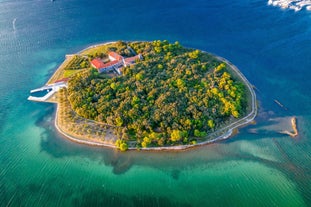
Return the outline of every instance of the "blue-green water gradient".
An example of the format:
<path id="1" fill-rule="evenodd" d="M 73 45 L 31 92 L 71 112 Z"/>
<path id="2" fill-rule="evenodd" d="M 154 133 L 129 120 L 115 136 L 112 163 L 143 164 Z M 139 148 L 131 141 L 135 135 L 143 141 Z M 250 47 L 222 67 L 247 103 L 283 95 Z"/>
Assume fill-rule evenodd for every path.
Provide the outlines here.
<path id="1" fill-rule="evenodd" d="M 311 143 L 310 139 L 311 113 L 310 79 L 311 75 L 311 13 L 307 11 L 294 12 L 267 6 L 267 2 L 260 0 L 206 1 L 202 0 L 156 1 L 123 0 L 117 1 L 96 0 L 92 1 L 75 0 L 19 0 L 0 0 L 0 206 L 292 206 L 311 206 Z M 228 140 L 184 152 L 132 152 L 120 153 L 110 149 L 85 146 L 70 142 L 59 135 L 54 127 L 55 106 L 49 104 L 29 102 L 27 98 L 29 91 L 44 84 L 64 59 L 65 54 L 74 53 L 90 45 L 115 40 L 153 40 L 155 39 L 168 40 L 172 42 L 178 41 L 184 46 L 197 48 L 223 56 L 235 64 L 256 88 L 260 110 L 256 120 L 257 124 L 241 129 L 239 134 Z M 288 128 L 290 116 L 297 116 L 300 136 L 296 140 L 277 132 Z M 276 104 L 274 98 L 282 103 L 286 109 Z"/>

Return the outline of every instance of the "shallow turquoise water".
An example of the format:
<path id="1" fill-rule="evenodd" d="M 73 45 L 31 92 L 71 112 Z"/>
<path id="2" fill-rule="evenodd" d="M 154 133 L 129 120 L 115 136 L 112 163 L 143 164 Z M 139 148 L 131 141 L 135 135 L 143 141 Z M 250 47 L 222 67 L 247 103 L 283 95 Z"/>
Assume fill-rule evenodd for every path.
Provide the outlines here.
<path id="1" fill-rule="evenodd" d="M 310 130 L 311 120 L 309 104 L 311 100 L 309 76 L 311 65 L 311 13 L 303 11 L 297 13 L 267 6 L 266 2 L 253 0 L 217 1 L 136 1 L 92 1 L 92 3 L 81 1 L 8 1 L 0 1 L 0 190 L 0 206 L 251 206 L 311 206 L 311 161 Z M 257 124 L 240 130 L 238 135 L 226 141 L 183 152 L 134 152 L 120 153 L 109 149 L 84 146 L 73 143 L 61 137 L 54 129 L 53 122 L 55 107 L 50 104 L 27 102 L 29 90 L 39 87 L 47 81 L 49 77 L 63 60 L 65 54 L 76 52 L 91 44 L 119 39 L 128 40 L 142 40 L 165 39 L 173 42 L 177 40 L 185 46 L 197 48 L 221 55 L 235 64 L 256 87 L 260 112 L 256 120 Z M 275 132 L 288 126 L 288 118 L 293 115 L 297 116 L 300 135 L 296 140 Z M 280 108 L 273 100 L 278 99 L 287 109 Z"/>

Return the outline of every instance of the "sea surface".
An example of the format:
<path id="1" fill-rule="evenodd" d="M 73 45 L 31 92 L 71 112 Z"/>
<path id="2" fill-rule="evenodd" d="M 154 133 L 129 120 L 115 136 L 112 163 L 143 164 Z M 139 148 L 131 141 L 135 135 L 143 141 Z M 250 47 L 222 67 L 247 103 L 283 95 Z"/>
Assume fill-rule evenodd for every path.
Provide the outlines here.
<path id="1" fill-rule="evenodd" d="M 159 1 L 125 0 L 112 1 L 104 0 L 0 0 L 0 206 L 187 206 L 281 206 L 298 207 L 311 206 L 311 44 L 311 12 L 304 10 L 297 12 L 267 5 L 266 0 L 183 0 Z M 178 41 L 183 45 L 211 52 L 226 58 L 236 65 L 256 88 L 259 110 L 256 124 L 240 129 L 238 134 L 228 140 L 182 152 L 151 152 L 133 151 L 122 153 L 110 149 L 85 146 L 70 142 L 57 133 L 54 127 L 55 106 L 51 104 L 26 101 L 30 90 L 42 86 L 62 62 L 66 54 L 75 53 L 92 44 L 117 40 L 144 40 L 149 41 L 154 39 Z M 298 120 L 299 137 L 291 138 L 278 132 L 285 129 L 290 129 L 290 119 L 294 115 Z M 275 99 L 284 106 L 276 104 Z"/>

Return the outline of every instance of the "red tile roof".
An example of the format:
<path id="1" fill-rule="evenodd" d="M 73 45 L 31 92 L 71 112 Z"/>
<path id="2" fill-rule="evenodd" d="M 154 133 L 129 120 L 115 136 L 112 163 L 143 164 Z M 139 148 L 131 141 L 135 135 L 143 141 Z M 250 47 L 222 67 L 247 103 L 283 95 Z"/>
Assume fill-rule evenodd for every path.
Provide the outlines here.
<path id="1" fill-rule="evenodd" d="M 113 60 L 115 61 L 111 61 L 105 64 L 104 64 L 102 68 L 106 68 L 113 65 L 117 64 L 119 61 L 120 60 Z"/>
<path id="2" fill-rule="evenodd" d="M 104 67 L 105 65 L 101 59 L 99 58 L 95 58 L 97 59 L 93 59 L 91 62 L 92 66 L 93 66 L 97 69 L 100 69 Z"/>
<path id="3" fill-rule="evenodd" d="M 115 52 L 109 52 L 108 55 L 109 56 L 116 60 L 121 60 L 124 58 L 122 56 Z"/>

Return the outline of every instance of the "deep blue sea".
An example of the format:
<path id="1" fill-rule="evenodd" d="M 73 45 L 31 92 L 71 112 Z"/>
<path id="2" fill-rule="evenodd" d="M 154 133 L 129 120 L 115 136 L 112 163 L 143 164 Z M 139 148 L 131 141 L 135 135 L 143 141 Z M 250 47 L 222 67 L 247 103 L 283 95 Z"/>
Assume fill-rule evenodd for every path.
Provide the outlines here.
<path id="1" fill-rule="evenodd" d="M 266 0 L 160 0 L 156 1 L 128 0 L 109 1 L 105 0 L 0 0 L 0 206 L 176 206 L 283 206 L 296 207 L 311 206 L 311 20 L 311 12 L 303 10 L 296 12 L 268 6 Z M 62 62 L 66 54 L 78 52 L 89 45 L 116 40 L 156 40 L 167 40 L 172 42 L 179 41 L 182 45 L 211 52 L 226 58 L 236 65 L 256 88 L 259 110 L 255 125 L 251 125 L 239 130 L 239 134 L 228 140 L 183 152 L 132 152 L 120 153 L 110 149 L 85 146 L 70 142 L 59 135 L 54 127 L 55 106 L 51 104 L 26 101 L 30 90 L 42 86 Z M 290 129 L 290 119 L 294 115 L 298 120 L 299 137 L 291 138 L 278 132 L 285 129 Z M 284 107 L 277 105 L 275 99 L 279 101 Z"/>

